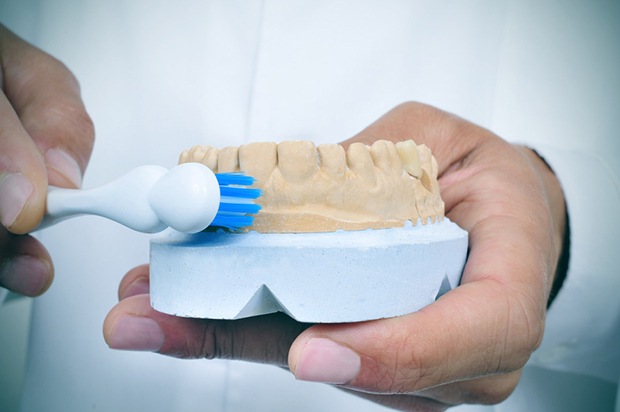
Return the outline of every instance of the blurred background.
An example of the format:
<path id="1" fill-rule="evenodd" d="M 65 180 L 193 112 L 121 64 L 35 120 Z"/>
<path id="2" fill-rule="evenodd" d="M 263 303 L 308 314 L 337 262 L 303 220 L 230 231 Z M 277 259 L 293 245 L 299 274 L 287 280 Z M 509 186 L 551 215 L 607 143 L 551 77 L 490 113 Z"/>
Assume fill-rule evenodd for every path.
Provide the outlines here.
<path id="1" fill-rule="evenodd" d="M 506 13 L 501 40 L 503 53 L 499 61 L 488 64 L 502 73 L 491 90 L 485 91 L 493 103 L 486 111 L 479 112 L 450 95 L 430 92 L 414 98 L 447 110 L 478 123 L 510 141 L 535 142 L 541 135 L 556 135 L 555 147 L 563 147 L 563 137 L 584 139 L 590 143 L 589 154 L 603 160 L 620 177 L 620 0 L 516 1 L 471 1 L 479 10 L 486 5 L 496 13 Z M 62 7 L 53 10 L 44 0 L 0 0 L 0 22 L 25 39 L 39 46 L 67 63 L 89 87 L 84 90 L 85 104 L 95 119 L 111 110 L 89 102 L 91 96 L 117 87 L 122 88 L 122 83 L 111 84 L 121 78 L 118 73 L 108 73 L 110 80 L 103 80 L 95 62 L 90 66 L 71 65 L 63 56 L 71 56 L 71 51 L 60 46 L 73 36 L 83 22 L 72 22 L 72 3 L 79 3 L 86 7 L 96 7 L 96 1 L 57 1 Z M 32 299 L 10 296 L 0 308 L 0 412 L 17 412 L 26 368 Z M 300 135 L 320 135 L 327 139 L 345 138 L 365 126 L 366 119 L 378 116 L 391 107 L 379 100 L 369 110 L 373 114 L 361 113 L 359 118 L 343 119 L 322 119 L 316 130 L 301 131 Z M 587 403 L 591 408 L 598 404 L 608 410 L 615 401 L 617 387 L 608 382 L 592 378 L 583 380 L 583 393 L 568 393 L 566 397 L 567 407 L 575 408 L 587 393 L 596 396 Z M 139 111 L 140 100 L 131 101 L 128 97 L 126 105 L 132 104 L 132 121 L 144 123 L 146 134 L 173 133 L 163 117 Z M 38 29 L 55 19 L 67 19 L 67 30 L 53 38 L 40 38 Z M 263 126 L 258 119 L 255 129 L 277 140 L 285 136 L 286 130 L 280 130 L 268 113 L 263 117 L 255 116 L 265 119 Z M 154 89 L 145 81 L 142 99 L 152 101 L 165 100 L 165 85 Z M 568 378 L 548 372 L 545 381 L 536 381 L 541 385 L 563 385 Z M 120 121 L 118 125 L 97 124 L 99 135 L 115 133 L 124 126 Z M 114 35 L 115 16 L 104 16 L 97 24 Z M 103 159 L 113 154 L 95 150 L 92 167 L 102 167 Z M 95 50 L 75 39 L 75 46 L 95 55 L 110 51 L 104 47 Z M 447 1 L 445 5 L 457 8 L 470 4 Z M 160 164 L 171 161 L 161 153 Z M 197 126 L 195 136 L 204 132 Z M 114 170 L 113 175 L 119 175 L 121 170 Z M 171 44 L 171 52 L 179 45 Z M 122 167 L 115 163 L 110 169 Z M 88 184 L 102 183 L 92 180 Z"/>

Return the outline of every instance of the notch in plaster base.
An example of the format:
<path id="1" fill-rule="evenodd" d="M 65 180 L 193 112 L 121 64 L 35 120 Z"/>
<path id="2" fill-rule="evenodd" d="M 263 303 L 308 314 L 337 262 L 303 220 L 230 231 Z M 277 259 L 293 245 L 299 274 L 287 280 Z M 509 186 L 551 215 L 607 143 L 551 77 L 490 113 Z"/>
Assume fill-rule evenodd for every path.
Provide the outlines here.
<path id="1" fill-rule="evenodd" d="M 256 292 L 254 295 L 241 311 L 235 316 L 235 319 L 239 319 L 254 316 L 278 312 L 282 312 L 290 315 L 284 306 L 277 299 L 266 285 L 262 285 Z"/>

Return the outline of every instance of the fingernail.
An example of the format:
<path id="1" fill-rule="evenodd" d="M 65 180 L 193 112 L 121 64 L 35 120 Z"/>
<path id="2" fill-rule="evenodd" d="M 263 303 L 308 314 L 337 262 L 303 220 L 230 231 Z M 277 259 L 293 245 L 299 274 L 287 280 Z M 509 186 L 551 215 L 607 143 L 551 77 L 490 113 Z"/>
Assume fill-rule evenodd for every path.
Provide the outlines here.
<path id="1" fill-rule="evenodd" d="M 0 181 L 0 216 L 5 227 L 10 227 L 15 221 L 23 209 L 27 201 L 34 189 L 29 180 L 20 173 L 14 174 L 6 174 Z"/>
<path id="2" fill-rule="evenodd" d="M 144 294 L 149 294 L 149 282 L 147 278 L 143 277 L 140 277 L 136 280 L 127 288 L 123 299 L 133 296 Z"/>
<path id="3" fill-rule="evenodd" d="M 328 339 L 320 338 L 313 338 L 308 342 L 303 350 L 295 371 L 296 378 L 300 380 L 326 383 L 341 384 L 351 382 L 359 373 L 361 362 L 359 355 L 349 348 L 338 344 Z"/>
<path id="4" fill-rule="evenodd" d="M 117 323 L 115 328 L 112 333 L 110 341 L 108 343 L 110 348 L 115 349 L 143 351 L 156 351 L 160 349 L 164 342 L 164 336 L 162 331 L 157 322 L 149 318 L 129 315 L 125 315 Z"/>
<path id="5" fill-rule="evenodd" d="M 22 255 L 11 259 L 0 268 L 0 284 L 8 289 L 20 294 L 28 296 L 38 296 L 47 286 L 51 269 L 49 262 L 43 261 L 32 256 Z"/>
<path id="6" fill-rule="evenodd" d="M 60 149 L 49 149 L 44 156 L 47 167 L 52 169 L 59 173 L 66 179 L 70 181 L 76 188 L 81 188 L 82 180 L 82 175 L 80 167 L 75 159 L 64 151 Z"/>

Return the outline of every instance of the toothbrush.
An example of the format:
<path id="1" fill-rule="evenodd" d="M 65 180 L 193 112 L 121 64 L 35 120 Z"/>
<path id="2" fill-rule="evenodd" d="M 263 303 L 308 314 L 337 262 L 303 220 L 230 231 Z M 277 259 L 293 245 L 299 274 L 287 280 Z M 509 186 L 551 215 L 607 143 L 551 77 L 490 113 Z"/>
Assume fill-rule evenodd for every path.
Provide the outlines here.
<path id="1" fill-rule="evenodd" d="M 252 224 L 254 216 L 248 215 L 256 213 L 262 208 L 252 201 L 262 195 L 262 190 L 243 187 L 253 185 L 255 179 L 240 172 L 215 174 L 205 165 L 198 163 L 184 163 L 169 170 L 160 166 L 143 166 L 132 170 L 116 180 L 95 188 L 84 190 L 49 187 L 47 198 L 47 209 L 45 217 L 37 230 L 47 227 L 71 217 L 88 214 L 101 216 L 115 221 L 137 231 L 148 233 L 156 233 L 170 227 L 178 231 L 188 233 L 197 233 L 211 226 L 218 226 L 236 230 Z"/>

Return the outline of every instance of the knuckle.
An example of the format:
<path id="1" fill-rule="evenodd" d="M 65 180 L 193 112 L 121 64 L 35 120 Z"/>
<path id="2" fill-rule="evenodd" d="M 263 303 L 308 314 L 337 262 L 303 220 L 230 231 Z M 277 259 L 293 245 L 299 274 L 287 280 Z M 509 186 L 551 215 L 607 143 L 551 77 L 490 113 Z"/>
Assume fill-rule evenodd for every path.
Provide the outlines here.
<path id="1" fill-rule="evenodd" d="M 56 75 L 58 80 L 67 81 L 75 91 L 79 93 L 80 87 L 76 77 L 66 65 L 60 60 L 49 54 L 38 49 L 36 49 L 36 54 L 31 58 L 36 64 L 33 75 L 40 74 L 43 72 L 48 74 L 53 73 Z"/>
<path id="2" fill-rule="evenodd" d="M 402 113 L 406 116 L 425 117 L 431 116 L 431 117 L 444 113 L 434 107 L 420 102 L 414 101 L 406 101 L 406 102 L 399 104 L 395 109 L 398 113 Z"/>
<path id="3" fill-rule="evenodd" d="M 49 102 L 46 108 L 51 121 L 66 123 L 73 127 L 81 136 L 88 137 L 94 137 L 94 124 L 81 102 L 76 102 L 72 99 L 58 99 L 52 102 Z"/>
<path id="4" fill-rule="evenodd" d="M 515 311 L 517 319 L 515 322 L 519 330 L 516 332 L 521 332 L 519 335 L 521 338 L 519 342 L 523 355 L 529 357 L 530 354 L 539 346 L 542 339 L 544 328 L 544 323 L 543 318 L 535 315 L 536 311 L 531 308 L 532 304 L 527 301 L 523 302 L 526 299 L 517 297 L 518 305 L 514 305 L 520 310 Z"/>
<path id="5" fill-rule="evenodd" d="M 408 338 L 405 338 L 400 345 L 394 347 L 392 351 L 386 351 L 392 353 L 389 360 L 385 360 L 381 363 L 377 362 L 370 370 L 372 371 L 372 381 L 379 391 L 395 394 L 404 394 L 413 392 L 425 388 L 434 384 L 438 379 L 441 380 L 441 370 L 433 360 L 435 355 L 428 350 L 412 344 Z"/>
<path id="6" fill-rule="evenodd" d="M 544 321 L 541 319 L 536 319 L 528 321 L 528 329 L 530 333 L 527 335 L 524 341 L 524 350 L 528 357 L 533 352 L 541 346 L 544 330 Z"/>
<path id="7" fill-rule="evenodd" d="M 415 101 L 407 101 L 398 105 L 397 108 L 401 110 L 408 111 L 415 111 L 420 109 L 426 107 L 426 105 L 422 103 Z"/>
<path id="8" fill-rule="evenodd" d="M 53 137 L 68 140 L 75 146 L 82 151 L 86 151 L 91 150 L 94 143 L 95 133 L 94 124 L 91 118 L 86 111 L 81 101 L 71 97 L 55 97 L 41 100 L 32 105 L 27 109 L 31 113 L 25 113 L 25 117 L 31 119 L 29 123 L 25 125 L 30 133 L 35 137 L 46 138 Z"/>
<path id="9" fill-rule="evenodd" d="M 80 86 L 75 76 L 61 61 L 43 52 L 37 52 L 32 58 L 32 62 L 29 68 L 22 73 L 21 79 L 15 87 L 13 94 L 22 96 L 18 114 L 28 132 L 42 139 L 49 138 L 46 136 L 69 138 L 73 143 L 83 145 L 85 149 L 92 148 L 95 134 L 93 122 L 86 110 L 80 96 Z"/>
<path id="10" fill-rule="evenodd" d="M 507 325 L 506 338 L 512 340 L 510 352 L 506 354 L 506 364 L 499 367 L 497 372 L 514 371 L 523 367 L 531 355 L 541 344 L 544 331 L 544 317 L 536 315 L 537 311 L 531 298 L 527 297 L 522 293 L 516 293 L 512 299 Z"/>

